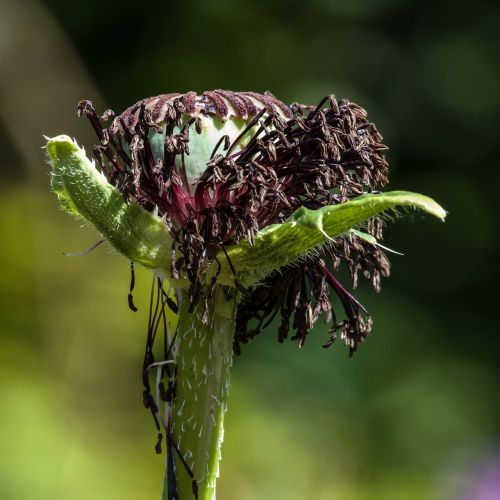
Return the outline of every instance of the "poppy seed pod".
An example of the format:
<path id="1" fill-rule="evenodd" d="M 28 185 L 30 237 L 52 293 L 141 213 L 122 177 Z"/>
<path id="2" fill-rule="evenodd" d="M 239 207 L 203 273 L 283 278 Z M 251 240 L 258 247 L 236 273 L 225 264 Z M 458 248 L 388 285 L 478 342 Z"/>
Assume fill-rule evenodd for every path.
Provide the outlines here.
<path id="1" fill-rule="evenodd" d="M 372 320 L 365 308 L 336 276 L 340 265 L 345 264 L 355 288 L 359 274 L 369 279 L 378 292 L 381 278 L 389 275 L 388 249 L 381 244 L 385 213 L 413 207 L 443 220 L 446 213 L 436 202 L 422 195 L 405 192 L 380 192 L 388 182 L 387 146 L 362 107 L 329 95 L 316 106 L 286 105 L 270 94 L 216 90 L 202 93 L 167 94 L 139 101 L 118 116 L 109 110 L 99 117 L 89 101 L 79 103 L 78 114 L 87 116 L 99 139 L 93 151 L 98 168 L 67 135 L 48 140 L 47 149 L 53 169 L 52 186 L 66 211 L 90 221 L 113 246 L 131 260 L 154 270 L 143 373 L 144 404 L 152 413 L 158 432 L 157 452 L 165 436 L 168 459 L 163 498 L 214 498 L 232 354 L 278 317 L 277 337 L 280 342 L 290 336 L 300 347 L 321 315 L 329 324 L 323 346 L 330 346 L 339 335 L 352 355 L 371 330 Z M 177 328 L 171 332 L 167 326 L 165 307 L 178 314 Z M 161 360 L 154 352 L 155 339 L 163 337 Z"/>

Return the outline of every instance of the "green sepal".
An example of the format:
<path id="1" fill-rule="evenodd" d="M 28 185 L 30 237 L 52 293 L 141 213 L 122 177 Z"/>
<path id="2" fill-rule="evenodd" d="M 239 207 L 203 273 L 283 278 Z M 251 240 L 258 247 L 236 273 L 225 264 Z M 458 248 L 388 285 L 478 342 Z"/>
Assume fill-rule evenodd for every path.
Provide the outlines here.
<path id="1" fill-rule="evenodd" d="M 47 140 L 46 149 L 52 169 L 51 187 L 58 198 L 62 208 L 76 217 L 85 219 L 92 224 L 113 247 L 128 258 L 145 266 L 165 272 L 169 268 L 172 240 L 164 222 L 158 217 L 145 210 L 134 201 L 125 202 L 122 194 L 108 182 L 104 175 L 96 169 L 94 163 L 88 159 L 82 147 L 65 134 Z"/>
<path id="2" fill-rule="evenodd" d="M 135 202 L 125 202 L 121 193 L 109 183 L 86 156 L 84 151 L 68 136 L 62 135 L 48 140 L 46 148 L 53 169 L 52 188 L 64 209 L 73 215 L 88 220 L 122 255 L 147 267 L 167 273 L 171 257 L 172 239 L 162 219 L 144 209 Z M 273 271 L 305 257 L 318 246 L 350 231 L 373 244 L 379 244 L 374 238 L 355 229 L 365 221 L 384 212 L 400 209 L 418 209 L 441 220 L 445 220 L 446 212 L 442 207 L 429 197 L 412 192 L 396 191 L 382 194 L 365 194 L 347 202 L 314 210 L 302 207 L 284 222 L 268 226 L 257 233 L 252 245 L 247 239 L 226 249 L 239 281 L 246 286 L 256 283 Z M 222 252 L 217 258 L 222 265 L 219 275 L 219 283 L 234 286 L 234 276 L 225 256 Z"/>
<path id="3" fill-rule="evenodd" d="M 227 253 L 241 283 L 248 286 L 261 280 L 271 272 L 305 257 L 318 246 L 347 232 L 371 218 L 384 212 L 400 209 L 418 209 L 441 220 L 445 220 L 446 212 L 442 207 L 429 197 L 415 193 L 400 191 L 378 194 L 364 194 L 350 201 L 313 210 L 302 207 L 292 214 L 285 222 L 268 226 L 257 233 L 252 245 L 247 239 L 234 246 L 227 248 Z M 224 263 L 221 276 L 229 282 L 231 274 L 223 254 L 218 259 Z"/>

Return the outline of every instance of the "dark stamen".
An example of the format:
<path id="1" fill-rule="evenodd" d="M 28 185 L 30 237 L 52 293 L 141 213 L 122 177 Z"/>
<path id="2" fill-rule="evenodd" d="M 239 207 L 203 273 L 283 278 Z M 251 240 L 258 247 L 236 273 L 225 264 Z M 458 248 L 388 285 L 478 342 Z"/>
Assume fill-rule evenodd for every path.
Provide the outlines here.
<path id="1" fill-rule="evenodd" d="M 81 252 L 71 253 L 73 252 L 63 252 L 63 255 L 72 257 L 75 256 L 84 256 L 88 254 L 94 250 L 105 241 L 104 240 L 103 238 L 95 243 L 87 249 Z"/>
<path id="2" fill-rule="evenodd" d="M 273 273 L 249 291 L 238 282 L 236 269 L 228 258 L 225 247 L 246 239 L 251 243 L 257 232 L 267 225 L 282 222 L 301 206 L 313 209 L 344 202 L 367 192 L 376 192 L 387 183 L 388 166 L 384 154 L 386 148 L 381 142 L 382 138 L 361 107 L 346 100 L 337 101 L 333 95 L 325 97 L 317 106 L 285 105 L 269 94 L 215 90 L 198 96 L 194 93 L 165 95 L 142 100 L 114 119 L 111 112 L 99 118 L 88 101 L 80 103 L 79 113 L 88 117 L 100 141 L 94 154 L 104 174 L 123 193 L 126 200 L 135 200 L 148 211 L 158 210 L 172 236 L 171 274 L 175 280 L 184 274 L 189 281 L 189 310 L 210 297 L 217 283 L 218 273 L 207 278 L 206 273 L 214 263 L 218 250 L 223 249 L 237 288 L 243 295 L 237 311 L 238 330 L 235 339 L 235 348 L 251 339 L 280 313 L 282 318 L 278 337 L 281 342 L 288 336 L 289 329 L 295 330 L 293 337 L 301 344 L 322 312 L 333 318 L 332 338 L 338 331 L 351 350 L 368 334 L 370 322 L 365 309 L 340 283 L 325 263 L 330 254 L 336 268 L 342 261 L 347 264 L 354 286 L 359 273 L 370 278 L 378 290 L 381 276 L 389 275 L 389 263 L 382 251 L 355 237 L 346 238 L 333 247 L 321 249 L 293 269 Z M 205 169 L 196 181 L 195 193 L 191 193 L 185 155 L 189 154 L 189 132 L 192 124 L 200 131 L 200 116 L 215 116 L 223 120 L 235 116 L 248 122 L 231 144 L 224 135 L 214 147 Z M 165 306 L 177 313 L 177 305 L 171 299 L 161 296 L 152 306 L 147 346 L 154 342 L 160 323 L 165 323 Z M 165 134 L 162 158 L 153 158 L 149 135 L 150 130 Z M 367 223 L 366 232 L 380 240 L 382 236 L 382 223 L 376 218 Z M 329 286 L 338 298 L 345 318 L 336 319 L 333 303 L 328 294 Z M 251 131 L 252 136 L 240 151 L 234 151 Z M 153 358 L 152 345 L 147 349 L 148 365 Z M 226 154 L 219 154 L 221 144 L 227 149 Z M 111 125 L 103 124 L 111 118 Z"/>

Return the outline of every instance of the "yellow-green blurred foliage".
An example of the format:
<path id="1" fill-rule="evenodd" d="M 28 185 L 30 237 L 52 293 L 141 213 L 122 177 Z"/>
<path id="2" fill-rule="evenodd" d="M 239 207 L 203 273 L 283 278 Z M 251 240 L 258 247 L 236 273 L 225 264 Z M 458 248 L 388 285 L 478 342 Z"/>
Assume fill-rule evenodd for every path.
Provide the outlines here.
<path id="1" fill-rule="evenodd" d="M 357 293 L 375 318 L 374 332 L 351 360 L 340 343 L 327 351 L 320 347 L 326 336 L 321 324 L 300 351 L 291 341 L 279 346 L 273 324 L 235 360 L 218 495 L 219 500 L 398 500 L 481 498 L 478 488 L 492 488 L 499 475 L 500 398 L 498 394 L 500 342 L 496 322 L 497 255 L 498 119 L 500 109 L 497 25 L 500 7 L 477 2 L 466 10 L 447 0 L 426 5 L 419 1 L 389 0 L 257 2 L 231 0 L 140 3 L 135 2 L 0 0 L 0 402 L 0 499 L 5 500 L 138 500 L 159 498 L 163 471 L 162 458 L 154 454 L 155 433 L 149 414 L 142 408 L 140 375 L 150 275 L 139 270 L 135 295 L 138 314 L 127 309 L 129 270 L 125 259 L 102 246 L 85 257 L 63 257 L 62 252 L 82 251 L 99 237 L 62 213 L 48 188 L 48 169 L 43 160 L 42 134 L 70 133 L 90 147 L 93 140 L 90 127 L 73 116 L 79 98 L 91 98 L 102 112 L 107 106 L 119 111 L 142 97 L 163 92 L 224 88 L 273 92 L 285 101 L 317 102 L 327 92 L 349 97 L 366 107 L 391 147 L 392 187 L 419 191 L 433 196 L 451 212 L 446 225 L 411 217 L 388 230 L 388 245 L 406 254 L 392 257 L 393 273 L 378 296 L 364 282 Z"/>

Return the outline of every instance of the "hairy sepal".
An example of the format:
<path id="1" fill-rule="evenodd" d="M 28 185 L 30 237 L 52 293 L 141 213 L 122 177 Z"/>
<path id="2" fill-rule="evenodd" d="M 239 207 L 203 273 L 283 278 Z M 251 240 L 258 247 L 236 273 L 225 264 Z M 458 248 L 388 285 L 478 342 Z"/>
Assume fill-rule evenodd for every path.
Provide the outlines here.
<path id="1" fill-rule="evenodd" d="M 165 272 L 169 269 L 172 241 L 164 222 L 158 217 L 148 212 L 135 202 L 125 202 L 122 194 L 106 180 L 105 176 L 96 169 L 94 163 L 88 159 L 83 149 L 67 135 L 61 135 L 47 140 L 46 148 L 47 154 L 52 168 L 51 186 L 63 209 L 76 217 L 85 219 L 92 224 L 113 247 L 128 258 L 150 268 Z"/>
<path id="2" fill-rule="evenodd" d="M 237 245 L 227 248 L 227 253 L 240 283 L 246 286 L 256 283 L 275 270 L 294 263 L 328 241 L 340 236 L 373 217 L 389 211 L 395 212 L 399 209 L 417 209 L 441 220 L 445 220 L 446 212 L 442 207 L 429 197 L 420 194 L 402 191 L 396 191 L 380 194 L 365 194 L 350 201 L 313 210 L 302 207 L 292 214 L 285 222 L 268 226 L 256 234 L 253 245 L 247 240 L 243 240 Z M 220 275 L 229 282 L 233 279 L 226 263 Z M 225 258 L 221 255 L 219 261 L 224 262 Z"/>

